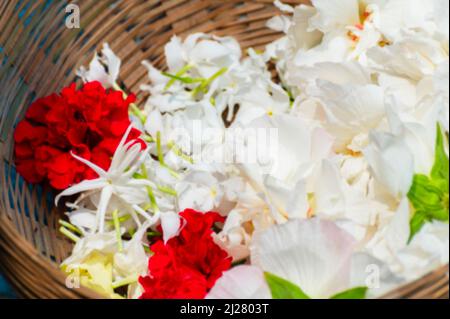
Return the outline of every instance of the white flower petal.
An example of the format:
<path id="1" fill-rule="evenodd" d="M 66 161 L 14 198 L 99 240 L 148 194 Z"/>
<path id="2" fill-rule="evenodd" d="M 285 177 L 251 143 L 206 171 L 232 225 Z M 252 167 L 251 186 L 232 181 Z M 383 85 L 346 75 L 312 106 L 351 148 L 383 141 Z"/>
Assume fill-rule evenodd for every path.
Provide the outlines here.
<path id="1" fill-rule="evenodd" d="M 71 196 L 82 192 L 93 190 L 100 189 L 107 185 L 107 181 L 105 179 L 99 178 L 101 179 L 90 180 L 86 180 L 65 190 L 56 196 L 55 200 L 55 204 L 58 205 L 59 200 L 63 197 Z"/>
<path id="2" fill-rule="evenodd" d="M 109 77 L 110 81 L 110 85 L 116 82 L 117 78 L 118 80 L 121 65 L 121 61 L 112 51 L 107 43 L 104 43 L 102 51 L 103 57 L 105 63 L 108 67 Z"/>
<path id="3" fill-rule="evenodd" d="M 97 216 L 97 221 L 98 229 L 100 233 L 104 233 L 105 229 L 105 220 L 109 202 L 113 194 L 113 192 L 112 187 L 108 185 L 108 186 L 104 187 L 101 193 L 100 200 L 98 205 Z"/>
<path id="4" fill-rule="evenodd" d="M 258 267 L 252 266 L 238 266 L 224 273 L 221 278 L 219 278 L 214 286 L 206 297 L 206 299 L 271 299 L 271 294 L 268 286 L 265 280 L 263 272 Z"/>
<path id="5" fill-rule="evenodd" d="M 182 49 L 182 43 L 180 38 L 176 36 L 175 35 L 165 47 L 166 62 L 170 70 L 173 71 L 177 72 L 184 67 L 185 63 L 184 57 L 182 55 L 183 50 Z"/>
<path id="6" fill-rule="evenodd" d="M 292 282 L 302 288 L 305 293 L 313 298 L 327 298 L 350 287 L 350 258 L 353 252 L 354 246 L 354 239 L 331 222 L 316 219 L 310 220 L 295 220 L 279 226 L 273 226 L 266 231 L 254 235 L 252 247 L 252 263 L 259 266 L 264 270 Z"/>
<path id="7" fill-rule="evenodd" d="M 414 171 L 414 160 L 413 156 L 403 140 L 388 133 L 371 133 L 370 138 L 371 142 L 368 147 L 364 150 L 364 154 L 375 177 L 379 183 L 385 187 L 390 194 L 396 198 L 403 198 L 409 191 L 412 184 Z"/>
<path id="8" fill-rule="evenodd" d="M 101 177 L 103 177 L 106 175 L 106 171 L 97 165 L 85 159 L 78 156 L 73 153 L 70 154 L 76 159 L 84 164 L 90 168 L 95 172 Z"/>
<path id="9" fill-rule="evenodd" d="M 294 12 L 294 8 L 291 6 L 283 3 L 279 0 L 275 0 L 274 3 L 275 6 L 281 11 L 289 13 L 293 13 Z"/>
<path id="10" fill-rule="evenodd" d="M 180 230 L 181 222 L 180 216 L 178 214 L 171 212 L 166 212 L 161 214 L 161 225 L 163 232 L 163 239 L 165 243 L 178 234 Z"/>
<path id="11" fill-rule="evenodd" d="M 359 0 L 312 0 L 313 5 L 317 10 L 318 13 L 310 20 L 311 27 L 321 30 L 323 32 L 329 32 L 342 27 L 355 25 L 360 23 Z"/>

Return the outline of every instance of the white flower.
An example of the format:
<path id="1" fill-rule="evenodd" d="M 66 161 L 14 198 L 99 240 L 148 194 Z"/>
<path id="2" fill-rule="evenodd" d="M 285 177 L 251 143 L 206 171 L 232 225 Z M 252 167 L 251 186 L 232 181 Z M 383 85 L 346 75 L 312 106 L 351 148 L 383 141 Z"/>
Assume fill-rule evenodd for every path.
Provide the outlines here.
<path id="1" fill-rule="evenodd" d="M 183 43 L 180 38 L 174 36 L 166 46 L 165 51 L 167 62 L 170 72 L 178 73 L 185 65 L 192 65 L 198 73 L 197 75 L 203 78 L 209 78 L 222 68 L 229 67 L 235 63 L 238 63 L 241 57 L 241 51 L 239 43 L 234 39 L 229 37 L 223 38 L 198 33 L 188 36 Z"/>
<path id="2" fill-rule="evenodd" d="M 138 282 L 138 278 L 147 274 L 148 270 L 148 256 L 144 249 L 144 244 L 149 245 L 144 240 L 147 231 L 150 226 L 153 226 L 148 221 L 141 226 L 129 241 L 123 241 L 123 246 L 122 250 L 115 253 L 113 259 L 113 272 L 115 276 L 115 282 L 120 283 L 121 281 L 129 283 L 128 292 L 128 298 L 132 298 L 134 299 L 138 298 L 141 294 L 140 286 Z"/>
<path id="3" fill-rule="evenodd" d="M 377 45 L 382 40 L 382 36 L 375 26 L 373 21 L 377 19 L 378 4 L 373 1 L 368 5 L 363 1 L 351 0 L 339 1 L 333 0 L 327 1 L 315 0 L 313 8 L 302 5 L 294 9 L 294 16 L 291 23 L 284 22 L 288 42 L 283 44 L 285 53 L 279 48 L 278 53 L 281 61 L 277 64 L 288 73 L 293 74 L 300 72 L 302 67 L 311 66 L 323 62 L 342 62 L 350 60 L 356 60 L 366 64 L 366 51 Z M 273 23 L 271 24 L 279 29 L 282 25 Z"/>
<path id="4" fill-rule="evenodd" d="M 165 48 L 165 53 L 170 75 L 158 71 L 148 62 L 144 63 L 149 72 L 149 77 L 152 83 L 151 85 L 142 85 L 141 89 L 148 91 L 151 95 L 147 101 L 146 106 L 147 111 L 156 109 L 164 113 L 180 110 L 189 109 L 199 104 L 206 104 L 213 109 L 211 102 L 216 91 L 222 91 L 218 83 L 221 77 L 234 67 L 240 64 L 241 50 L 237 41 L 232 38 L 222 38 L 198 33 L 187 37 L 184 42 L 175 35 Z M 198 87 L 202 85 L 202 81 L 209 84 L 200 92 L 194 93 Z M 192 83 L 178 80 L 184 78 L 192 79 Z M 207 94 L 203 90 L 208 90 Z"/>
<path id="5" fill-rule="evenodd" d="M 284 12 L 291 13 L 293 13 L 295 9 L 291 6 L 283 3 L 279 0 L 275 0 L 274 3 L 275 6 L 280 10 Z"/>
<path id="6" fill-rule="evenodd" d="M 391 213 L 382 220 L 379 221 L 378 230 L 373 237 L 367 244 L 365 249 L 373 256 L 390 264 L 396 259 L 400 250 L 406 247 L 410 236 L 410 209 L 408 200 L 405 196 L 401 201 L 396 211 Z"/>
<path id="7" fill-rule="evenodd" d="M 108 232 L 108 233 L 88 235 L 77 242 L 74 248 L 70 257 L 65 260 L 62 264 L 62 266 L 74 265 L 84 262 L 82 261 L 92 253 L 96 251 L 105 254 L 114 254 L 117 250 L 117 240 L 115 232 Z"/>
<path id="8" fill-rule="evenodd" d="M 384 93 L 383 89 L 374 85 L 339 85 L 331 83 L 319 81 L 318 86 L 319 94 L 317 98 L 322 105 L 321 109 L 324 114 L 322 125 L 336 139 L 334 147 L 337 152 L 345 152 L 349 150 L 360 152 L 367 142 L 369 131 L 377 127 L 385 116 Z"/>
<path id="9" fill-rule="evenodd" d="M 410 281 L 417 279 L 431 271 L 432 271 L 449 263 L 449 228 L 448 223 L 444 223 L 435 221 L 426 224 L 423 228 L 413 239 L 411 243 L 398 254 L 399 264 L 392 269 L 399 275 Z"/>
<path id="10" fill-rule="evenodd" d="M 351 259 L 354 249 L 354 239 L 331 222 L 315 219 L 311 220 L 295 220 L 282 225 L 273 226 L 264 232 L 255 234 L 252 246 L 252 264 L 259 266 L 265 271 L 287 280 L 297 285 L 311 298 L 329 298 L 335 294 L 350 289 Z"/>
<path id="11" fill-rule="evenodd" d="M 427 37 L 408 36 L 391 45 L 383 47 L 378 47 L 371 49 L 368 53 L 368 58 L 375 62 L 377 67 L 388 72 L 400 75 L 419 82 L 424 76 L 428 76 L 433 74 L 441 63 L 448 61 L 448 51 L 439 42 Z"/>
<path id="12" fill-rule="evenodd" d="M 248 257 L 250 253 L 249 248 L 254 231 L 261 231 L 266 229 L 275 223 L 274 217 L 272 215 L 269 207 L 263 196 L 260 196 L 248 183 L 242 188 L 234 188 L 238 191 L 235 206 L 228 214 L 223 229 L 216 237 L 216 242 L 232 256 L 234 261 L 239 261 Z"/>
<path id="13" fill-rule="evenodd" d="M 402 138 L 389 133 L 376 133 L 374 132 L 370 134 L 370 145 L 364 150 L 364 154 L 369 164 L 370 168 L 376 179 L 386 190 L 392 196 L 397 199 L 403 198 L 409 191 L 412 185 L 414 170 L 414 157 Z"/>
<path id="14" fill-rule="evenodd" d="M 288 17 L 284 16 L 275 16 L 267 22 L 267 27 L 268 27 L 273 30 L 286 33 L 288 32 L 290 27 L 291 27 L 291 21 Z"/>
<path id="15" fill-rule="evenodd" d="M 119 76 L 121 61 L 112 51 L 107 43 L 104 43 L 102 51 L 102 57 L 100 57 L 96 54 L 89 66 L 89 69 L 82 67 L 77 71 L 77 75 L 81 77 L 84 82 L 98 81 L 106 88 L 113 88 L 116 84 L 116 82 Z"/>
<path id="16" fill-rule="evenodd" d="M 446 132 L 449 132 L 449 63 L 447 60 L 446 62 L 439 64 L 436 70 L 432 76 L 429 76 L 422 79 L 418 86 L 418 93 L 422 98 L 419 104 L 419 109 L 434 108 L 438 108 L 439 116 L 439 121 Z"/>
<path id="17" fill-rule="evenodd" d="M 410 210 L 408 201 L 405 197 L 401 202 L 396 212 L 386 219 L 380 227 L 380 231 L 367 243 L 365 250 L 371 255 L 383 261 L 398 278 L 402 278 L 403 282 L 409 282 L 418 278 L 435 269 L 448 263 L 449 259 L 449 231 L 448 224 L 436 221 L 427 224 L 415 235 L 410 244 L 408 241 L 410 234 Z"/>
<path id="18" fill-rule="evenodd" d="M 311 18 L 310 23 L 311 28 L 317 29 L 325 33 L 331 32 L 338 29 L 341 29 L 361 23 L 359 6 L 362 1 L 354 0 L 313 0 L 313 5 L 317 12 L 315 16 Z"/>
<path id="19" fill-rule="evenodd" d="M 320 96 L 320 91 L 317 86 L 318 79 L 322 84 L 329 83 L 337 85 L 343 85 L 364 86 L 374 84 L 371 78 L 371 72 L 364 68 L 357 62 L 352 61 L 350 62 L 337 63 L 331 62 L 326 62 L 318 63 L 311 67 L 302 67 L 301 72 L 297 72 L 296 69 L 286 71 L 286 78 L 290 85 L 301 88 L 300 89 L 308 92 L 308 97 L 311 95 Z"/>
<path id="20" fill-rule="evenodd" d="M 150 181 L 133 179 L 133 175 L 140 169 L 143 162 L 148 155 L 146 151 L 141 151 L 141 145 L 134 140 L 126 143 L 127 139 L 132 127 L 130 126 L 121 141 L 113 157 L 110 167 L 107 171 L 88 161 L 73 154 L 76 159 L 85 164 L 96 172 L 99 177 L 92 180 L 86 180 L 65 190 L 56 197 L 55 201 L 58 203 L 60 198 L 77 194 L 84 192 L 89 192 L 91 198 L 97 196 L 95 203 L 97 209 L 96 216 L 96 225 L 95 229 L 102 233 L 105 231 L 105 223 L 107 215 L 118 208 L 109 206 L 115 200 L 129 207 L 133 214 L 135 213 L 131 207 L 148 202 L 148 196 L 144 186 L 153 186 Z"/>
<path id="21" fill-rule="evenodd" d="M 125 279 L 131 275 L 129 274 L 145 275 L 147 272 L 148 258 L 143 246 L 145 244 L 149 244 L 144 242 L 148 228 L 152 226 L 148 221 L 141 226 L 133 236 L 131 240 L 127 241 L 123 241 L 123 246 L 122 251 L 118 251 L 114 256 L 115 269 L 115 273 L 119 276 Z"/>
<path id="22" fill-rule="evenodd" d="M 258 144 L 258 154 L 263 154 L 266 158 L 259 158 L 256 163 L 245 163 L 241 164 L 243 172 L 251 181 L 256 190 L 264 195 L 274 209 L 275 218 L 278 222 L 282 222 L 289 218 L 306 217 L 308 208 L 307 193 L 314 178 L 317 164 L 330 153 L 332 140 L 324 131 L 309 125 L 298 118 L 285 115 L 263 116 L 247 125 L 246 128 L 271 130 L 275 129 L 277 133 L 277 139 L 271 141 L 267 140 Z"/>
<path id="23" fill-rule="evenodd" d="M 163 232 L 163 239 L 165 243 L 172 238 L 178 235 L 179 231 L 180 231 L 181 221 L 180 217 L 177 213 L 171 212 L 168 212 L 161 214 L 161 225 Z"/>
<path id="24" fill-rule="evenodd" d="M 390 0 L 388 1 L 378 1 L 380 9 L 379 16 L 376 22 L 377 27 L 383 34 L 387 38 L 392 41 L 401 40 L 403 32 L 416 33 L 425 32 L 429 34 L 440 33 L 446 33 L 448 38 L 448 13 L 448 1 L 442 0 L 420 1 L 422 0 Z"/>
<path id="25" fill-rule="evenodd" d="M 347 182 L 339 169 L 339 163 L 333 162 L 330 158 L 323 161 L 320 174 L 315 185 L 314 198 L 314 215 L 324 219 L 336 221 L 341 227 L 345 229 L 359 241 L 363 241 L 371 232 L 376 225 L 379 214 L 385 209 L 385 206 L 375 201 L 369 191 L 369 181 L 364 181 L 362 186 L 357 185 L 352 185 Z"/>
<path id="26" fill-rule="evenodd" d="M 437 124 L 439 119 L 440 105 L 427 104 L 422 106 L 425 110 L 420 115 L 420 121 L 416 120 L 417 117 L 395 112 L 390 106 L 387 107 L 388 117 L 390 129 L 395 136 L 407 147 L 413 156 L 414 160 L 414 173 L 418 173 L 426 175 L 430 173 L 435 160 L 435 152 L 436 130 Z"/>
<path id="27" fill-rule="evenodd" d="M 258 85 L 253 84 L 249 87 L 242 87 L 235 98 L 235 102 L 239 104 L 240 108 L 235 120 L 235 123 L 241 123 L 245 126 L 255 119 L 265 115 L 274 115 L 286 113 L 290 110 L 290 99 L 288 94 L 281 86 L 277 85 L 270 81 L 265 81 Z"/>
<path id="28" fill-rule="evenodd" d="M 204 212 L 211 211 L 218 206 L 222 199 L 223 193 L 222 195 L 221 189 L 218 189 L 218 183 L 217 179 L 208 173 L 200 172 L 192 172 L 186 176 L 183 182 L 179 183 L 177 186 L 177 192 L 179 195 L 179 203 L 178 203 L 180 210 L 183 210 L 189 208 Z"/>
<path id="29" fill-rule="evenodd" d="M 117 242 L 115 232 L 108 233 L 88 235 L 77 242 L 70 257 L 65 260 L 61 265 L 62 270 L 67 274 L 79 282 L 80 284 L 93 290 L 108 298 L 120 298 L 122 297 L 114 292 L 113 283 L 114 278 L 113 271 L 113 256 L 117 249 Z"/>
<path id="30" fill-rule="evenodd" d="M 67 273 L 75 272 L 74 275 L 78 274 L 81 278 L 82 284 L 110 297 L 117 298 L 122 297 L 113 292 L 115 288 L 128 285 L 128 297 L 136 298 L 140 296 L 139 291 L 138 279 L 140 275 L 145 275 L 147 271 L 148 257 L 143 247 L 143 241 L 144 235 L 151 224 L 147 222 L 138 230 L 131 240 L 127 241 L 122 240 L 122 249 L 119 249 L 118 241 L 116 232 L 88 234 L 77 242 L 72 252 L 71 256 L 64 261 L 61 266 Z"/>
<path id="31" fill-rule="evenodd" d="M 181 211 L 189 208 L 204 212 L 215 211 L 222 207 L 225 202 L 231 202 L 236 200 L 239 192 L 243 187 L 243 182 L 238 178 L 226 178 L 217 174 L 215 175 L 208 172 L 196 170 L 192 170 L 188 173 L 187 173 L 183 180 L 177 184 L 176 188 L 178 195 L 178 206 Z"/>
<path id="32" fill-rule="evenodd" d="M 84 235 L 87 233 L 91 233 L 95 231 L 96 225 L 97 223 L 96 210 L 90 209 L 85 207 L 81 207 L 76 204 L 70 205 L 71 211 L 67 214 L 71 224 L 77 227 Z"/>

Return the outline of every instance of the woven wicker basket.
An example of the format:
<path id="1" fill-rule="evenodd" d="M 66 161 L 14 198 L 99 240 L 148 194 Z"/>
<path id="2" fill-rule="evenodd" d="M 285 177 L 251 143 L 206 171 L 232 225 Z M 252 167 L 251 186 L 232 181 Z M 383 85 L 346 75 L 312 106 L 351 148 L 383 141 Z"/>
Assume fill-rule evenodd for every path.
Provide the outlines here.
<path id="1" fill-rule="evenodd" d="M 86 0 L 72 1 L 81 8 L 81 29 L 68 29 L 65 24 L 67 1 L 45 0 L 0 0 L 0 214 L 0 268 L 20 295 L 29 298 L 96 298 L 96 294 L 86 289 L 66 289 L 64 274 L 56 266 L 71 252 L 71 244 L 59 235 L 57 222 L 61 215 L 52 206 L 52 191 L 38 186 L 28 186 L 14 171 L 12 151 L 13 143 L 11 138 L 14 126 L 35 97 L 45 96 L 75 81 L 74 70 L 80 66 L 88 64 L 94 53 L 104 42 L 108 42 L 112 48 L 122 59 L 121 79 L 129 91 L 138 92 L 139 85 L 146 80 L 146 70 L 139 64 L 146 58 L 159 67 L 164 67 L 163 47 L 173 34 L 184 36 L 193 32 L 213 32 L 218 35 L 228 35 L 236 37 L 244 48 L 251 47 L 260 48 L 280 36 L 265 27 L 266 20 L 277 12 L 271 0 L 244 1 L 224 0 Z M 444 267 L 416 282 L 389 294 L 386 298 L 448 298 L 448 267 Z M 308 1 L 296 0 L 285 3 L 297 4 Z M 141 95 L 137 99 L 142 102 L 146 97 Z"/>

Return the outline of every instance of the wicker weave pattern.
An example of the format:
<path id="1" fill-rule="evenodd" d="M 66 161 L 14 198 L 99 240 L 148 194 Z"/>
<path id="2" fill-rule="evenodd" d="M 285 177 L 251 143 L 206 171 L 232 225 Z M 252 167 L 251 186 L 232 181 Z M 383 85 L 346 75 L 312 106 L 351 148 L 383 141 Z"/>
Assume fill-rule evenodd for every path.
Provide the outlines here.
<path id="1" fill-rule="evenodd" d="M 146 81 L 147 76 L 145 68 L 141 67 L 141 61 L 147 59 L 159 67 L 164 67 L 163 45 L 175 34 L 182 36 L 195 32 L 212 32 L 218 35 L 227 35 L 236 37 L 244 48 L 260 48 L 280 36 L 265 27 L 266 20 L 278 12 L 270 0 L 243 1 L 231 0 L 92 0 L 66 1 L 44 0 L 0 0 L 0 191 L 0 267 L 7 275 L 12 283 L 24 297 L 39 298 L 64 298 L 97 297 L 94 293 L 84 289 L 69 290 L 64 286 L 65 278 L 56 265 L 69 254 L 71 245 L 57 233 L 57 221 L 61 215 L 52 208 L 52 195 L 50 190 L 26 185 L 14 171 L 12 155 L 12 132 L 15 125 L 34 98 L 56 91 L 76 80 L 73 70 L 88 63 L 94 53 L 106 41 L 123 61 L 120 79 L 128 90 L 137 92 L 140 84 Z M 448 297 L 448 266 L 421 281 L 386 297 Z M 69 2 L 79 5 L 81 12 L 81 29 L 69 29 L 65 27 L 65 8 Z M 307 3 L 307 0 L 283 1 L 292 4 Z M 147 97 L 141 94 L 137 98 L 141 102 Z"/>

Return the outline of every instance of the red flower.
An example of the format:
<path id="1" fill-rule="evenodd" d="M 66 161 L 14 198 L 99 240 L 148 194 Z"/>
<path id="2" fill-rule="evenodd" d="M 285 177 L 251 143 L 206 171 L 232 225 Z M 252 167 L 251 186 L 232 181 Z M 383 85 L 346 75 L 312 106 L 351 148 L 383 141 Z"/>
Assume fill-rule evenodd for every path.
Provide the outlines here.
<path id="1" fill-rule="evenodd" d="M 141 277 L 139 281 L 144 289 L 141 299 L 203 299 L 221 276 L 223 272 L 231 268 L 231 257 L 215 243 L 212 236 L 213 232 L 212 227 L 217 222 L 223 222 L 224 218 L 216 213 L 201 213 L 191 210 L 187 210 L 179 214 L 184 221 L 180 234 L 165 244 L 161 239 L 151 246 L 151 250 L 154 254 L 149 260 L 149 276 Z"/>
<path id="2" fill-rule="evenodd" d="M 105 90 L 99 82 L 92 82 L 84 85 L 81 89 L 77 91 L 75 84 L 63 89 L 60 95 L 54 94 L 37 100 L 29 108 L 24 119 L 17 125 L 14 136 L 15 144 L 15 161 L 17 170 L 29 183 L 37 183 L 48 181 L 53 188 L 61 190 L 87 179 L 92 179 L 97 177 L 93 171 L 74 158 L 71 153 L 75 154 L 93 162 L 104 169 L 108 169 L 115 151 L 123 135 L 130 124 L 128 113 L 129 105 L 135 101 L 135 97 L 131 95 L 125 100 L 122 93 L 114 90 Z M 141 133 L 137 130 L 133 130 L 128 140 L 137 139 Z"/>

